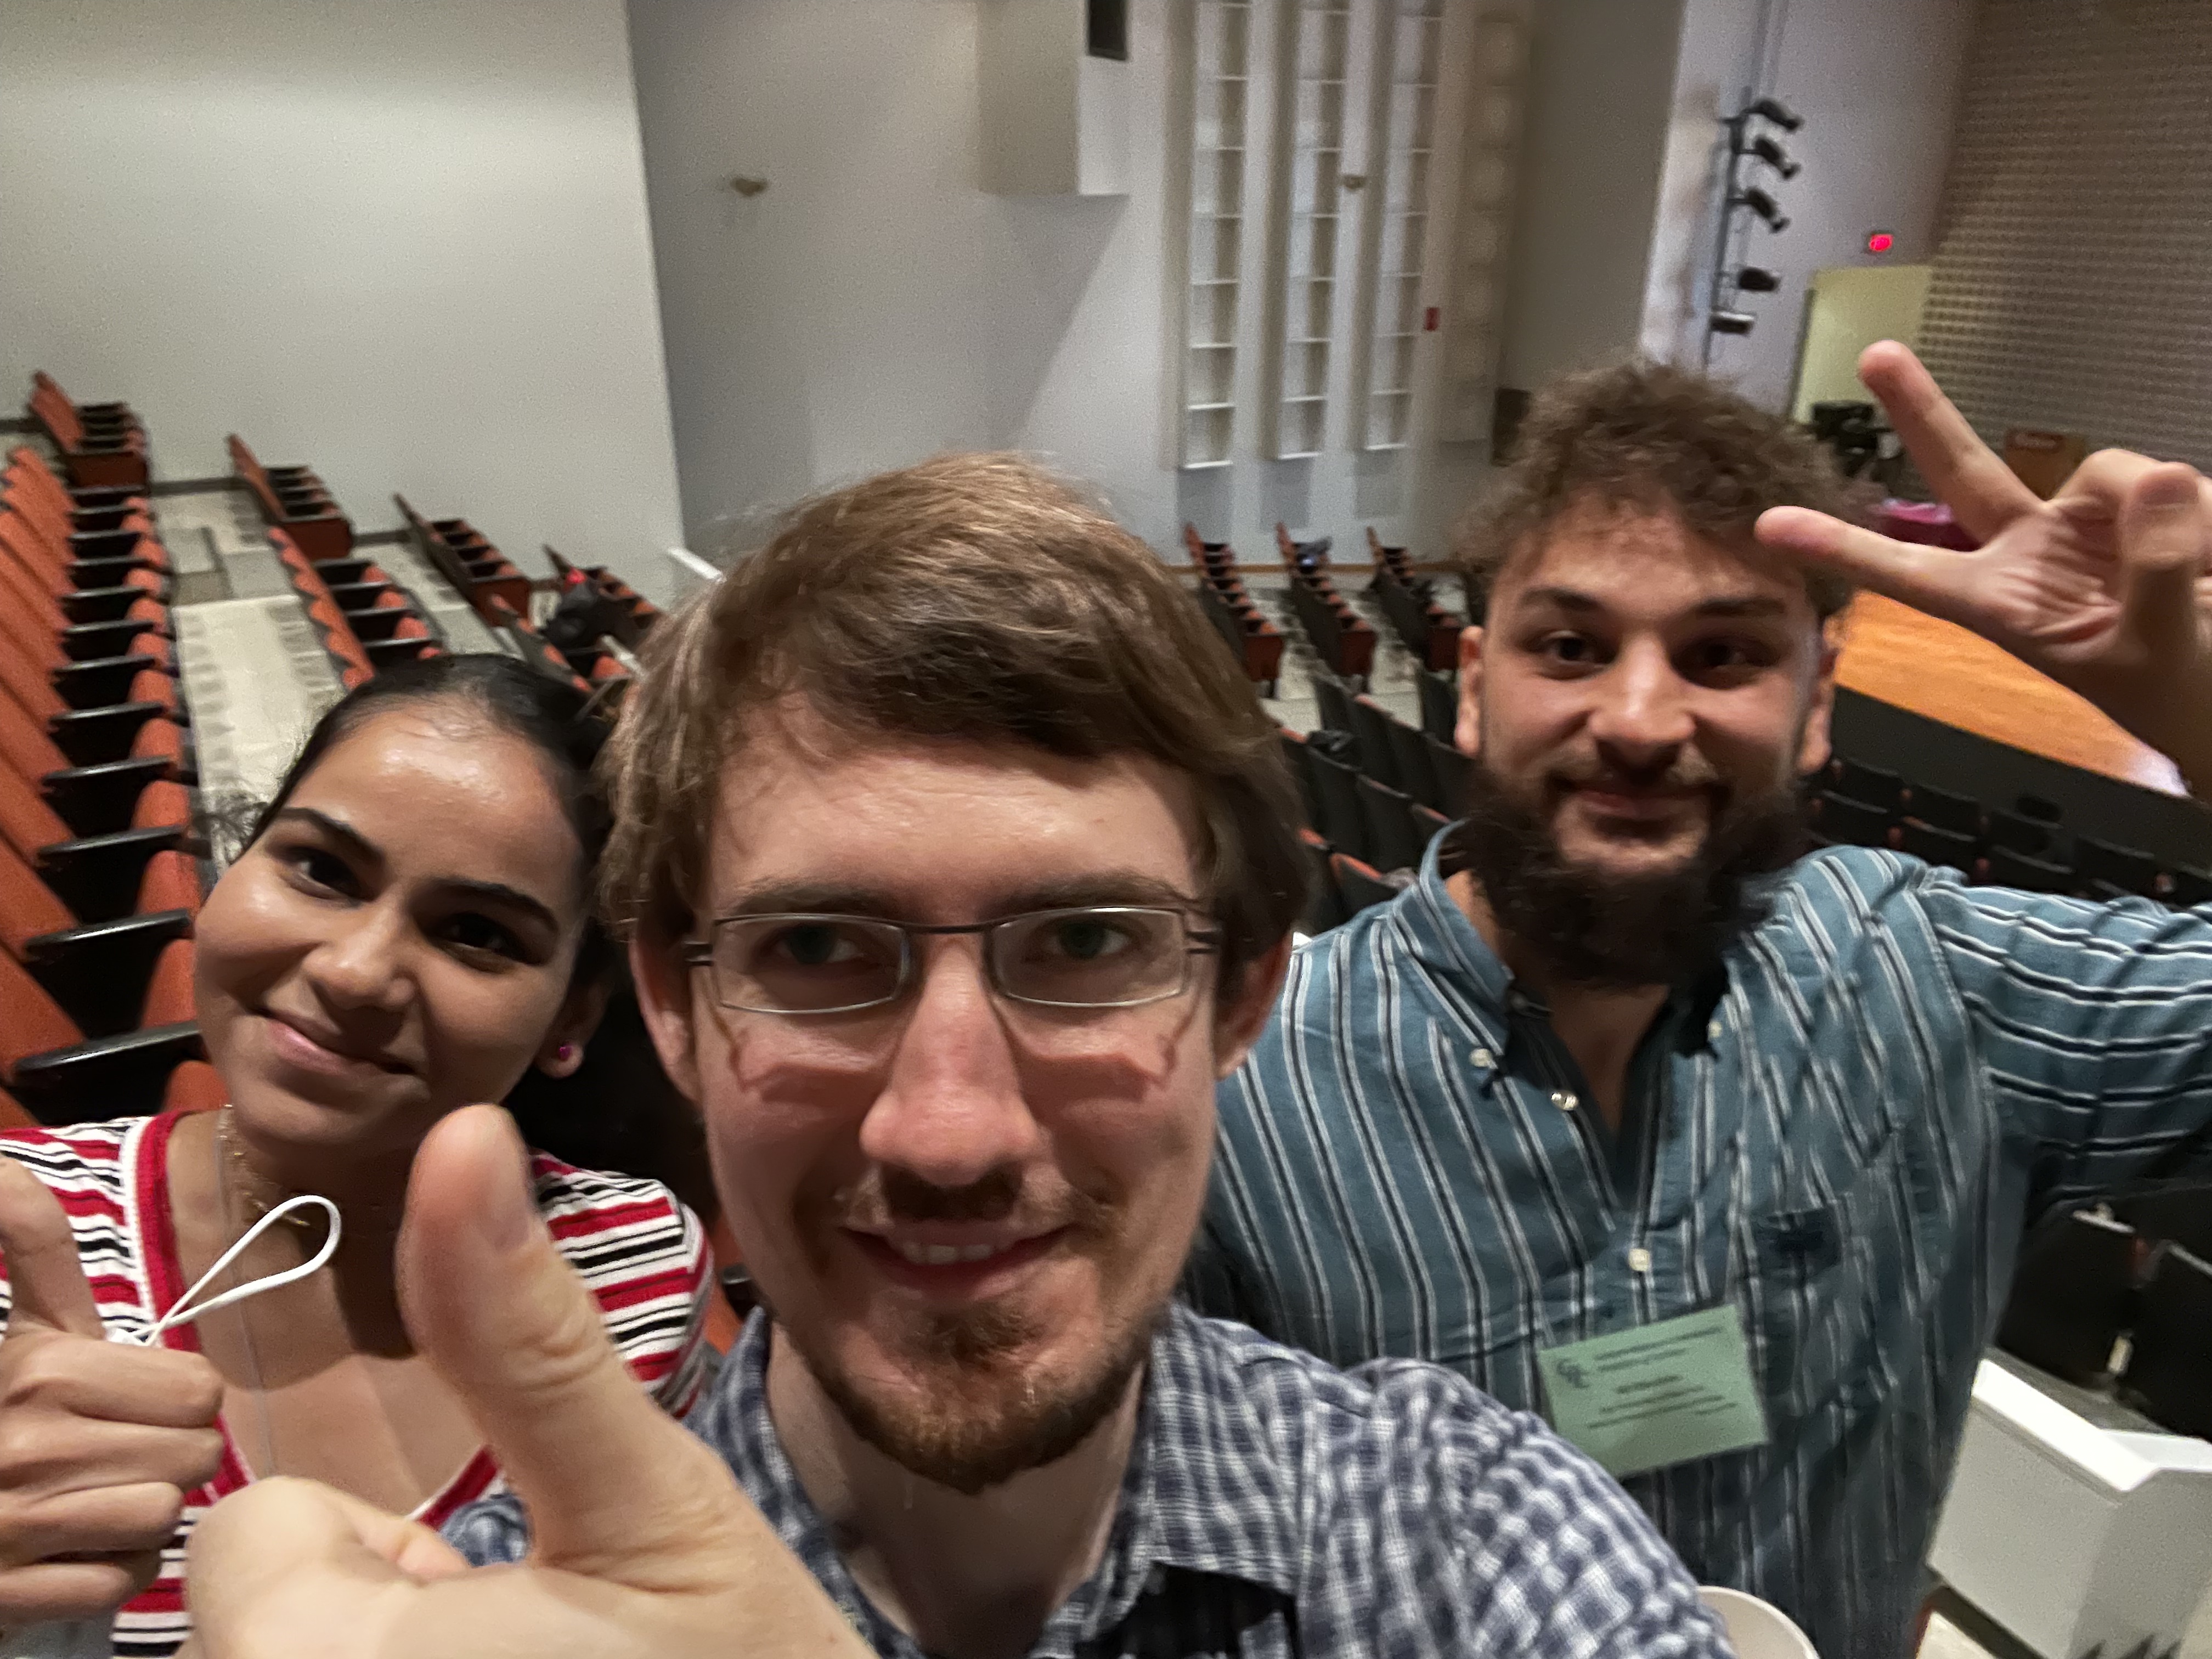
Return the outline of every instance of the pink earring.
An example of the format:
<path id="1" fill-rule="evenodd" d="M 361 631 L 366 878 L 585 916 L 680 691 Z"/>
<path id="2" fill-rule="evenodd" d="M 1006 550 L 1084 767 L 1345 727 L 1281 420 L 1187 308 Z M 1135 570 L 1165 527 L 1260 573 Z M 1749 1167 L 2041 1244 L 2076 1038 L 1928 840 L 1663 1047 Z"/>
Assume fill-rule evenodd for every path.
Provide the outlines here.
<path id="1" fill-rule="evenodd" d="M 557 1046 L 556 1052 L 556 1058 L 558 1062 L 565 1065 L 572 1060 L 576 1051 L 574 1044 L 564 1042 Z"/>

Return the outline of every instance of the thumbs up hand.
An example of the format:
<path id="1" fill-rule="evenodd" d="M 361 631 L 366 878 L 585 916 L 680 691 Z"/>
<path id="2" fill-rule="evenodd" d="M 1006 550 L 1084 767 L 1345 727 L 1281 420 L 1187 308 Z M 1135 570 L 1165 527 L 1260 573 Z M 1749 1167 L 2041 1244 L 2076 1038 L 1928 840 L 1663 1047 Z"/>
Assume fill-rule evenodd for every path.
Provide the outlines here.
<path id="1" fill-rule="evenodd" d="M 151 1581 L 179 1519 L 185 1494 L 214 1477 L 223 1448 L 216 1421 L 223 1394 L 219 1373 L 200 1354 L 108 1343 L 65 1216 L 56 1197 L 23 1166 L 0 1154 L 0 1255 L 4 1255 L 13 1304 L 0 1348 L 0 1626 L 105 1616 Z"/>
<path id="2" fill-rule="evenodd" d="M 464 1400 L 534 1520 L 536 1550 L 520 1565 L 472 1570 L 430 1531 L 308 1481 L 268 1480 L 225 1500 L 199 1522 L 189 1545 L 188 1595 L 202 1659 L 289 1659 L 299 1654 L 472 1659 L 488 1652 L 528 1652 L 540 1659 L 703 1659 L 731 1653 L 863 1655 L 869 1651 L 710 1449 L 662 1413 L 629 1375 L 605 1335 L 596 1304 L 554 1249 L 528 1197 L 520 1144 L 503 1112 L 479 1106 L 453 1114 L 437 1126 L 417 1154 L 398 1252 L 402 1306 L 418 1348 Z"/>

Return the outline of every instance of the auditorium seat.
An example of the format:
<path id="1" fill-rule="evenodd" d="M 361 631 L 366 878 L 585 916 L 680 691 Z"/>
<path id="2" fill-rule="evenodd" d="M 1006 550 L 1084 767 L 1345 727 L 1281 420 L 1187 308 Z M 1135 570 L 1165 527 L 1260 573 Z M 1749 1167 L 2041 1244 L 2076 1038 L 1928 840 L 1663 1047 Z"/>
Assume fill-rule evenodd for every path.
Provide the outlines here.
<path id="1" fill-rule="evenodd" d="M 1390 733 L 1391 717 L 1382 705 L 1363 693 L 1350 699 L 1352 726 L 1360 759 L 1360 769 L 1369 777 L 1404 793 L 1411 793 L 1399 774 L 1397 750 Z"/>
<path id="2" fill-rule="evenodd" d="M 1370 589 L 1406 647 L 1428 672 L 1455 672 L 1462 621 L 1436 602 L 1429 584 L 1415 574 L 1405 549 L 1383 545 L 1372 526 L 1367 527 L 1366 537 L 1375 569 Z"/>
<path id="3" fill-rule="evenodd" d="M 1309 865 L 1309 893 L 1300 927 L 1310 936 L 1317 935 L 1343 922 L 1348 915 L 1338 890 L 1328 846 L 1319 835 L 1309 830 L 1301 834 L 1301 844 Z"/>
<path id="4" fill-rule="evenodd" d="M 283 531 L 307 557 L 314 561 L 343 557 L 352 550 L 354 528 L 313 472 L 302 465 L 267 470 L 236 434 L 226 438 L 235 475 L 246 483 L 268 526 Z"/>
<path id="5" fill-rule="evenodd" d="M 462 519 L 426 520 L 399 495 L 394 499 L 417 549 L 477 612 L 488 626 L 498 626 L 486 608 L 490 599 L 501 599 L 517 617 L 528 615 L 530 580 L 484 537 Z"/>
<path id="6" fill-rule="evenodd" d="M 1318 814 L 1316 828 L 1335 850 L 1362 857 L 1370 850 L 1367 822 L 1360 800 L 1358 772 L 1315 750 L 1310 744 L 1308 753 L 1309 764 L 1315 787 Z"/>
<path id="7" fill-rule="evenodd" d="M 1447 745 L 1455 744 L 1458 702 L 1457 674 L 1423 671 L 1417 679 L 1424 732 Z"/>
<path id="8" fill-rule="evenodd" d="M 38 1121 L 4 1090 L 0 1090 L 0 1131 L 33 1127 L 39 1127 Z"/>
<path id="9" fill-rule="evenodd" d="M 1878 808 L 1889 816 L 1896 816 L 1902 805 L 1905 782 L 1899 773 L 1838 755 L 1826 769 L 1826 787 L 1830 793 Z"/>
<path id="10" fill-rule="evenodd" d="M 1972 798 L 1915 781 L 1910 785 L 1903 807 L 1903 816 L 1909 820 L 1965 836 L 1973 842 L 1978 842 L 1983 834 L 1983 816 L 1980 804 Z"/>
<path id="11" fill-rule="evenodd" d="M 1383 879 L 1380 873 L 1364 861 L 1340 852 L 1330 856 L 1329 866 L 1347 919 L 1370 906 L 1391 902 L 1399 890 Z"/>
<path id="12" fill-rule="evenodd" d="M 135 416 L 121 404 L 110 405 L 89 418 L 46 373 L 34 373 L 27 412 L 62 456 L 73 483 L 82 486 L 143 485 L 149 479 L 145 433 Z"/>
<path id="13" fill-rule="evenodd" d="M 199 1031 L 191 1016 L 190 944 L 179 939 L 168 946 L 157 963 L 137 1029 L 89 1039 L 9 951 L 0 951 L 0 1006 L 9 1009 L 9 1018 L 0 1022 L 0 1083 L 40 1122 L 57 1125 L 150 1113 L 160 1109 L 170 1074 L 185 1060 L 204 1057 Z"/>
<path id="14" fill-rule="evenodd" d="M 1385 732 L 1391 747 L 1398 786 L 1419 805 L 1431 810 L 1441 809 L 1443 800 L 1442 786 L 1431 765 L 1429 754 L 1430 740 L 1416 727 L 1408 725 L 1385 710 Z"/>
<path id="15" fill-rule="evenodd" d="M 2152 1419 L 2179 1434 L 2212 1438 L 2212 1265 L 2178 1246 L 2168 1245 L 2160 1252 L 2151 1277 L 2142 1295 L 2133 1329 L 2131 1348 L 2122 1385 L 2127 1398 Z"/>
<path id="16" fill-rule="evenodd" d="M 1992 884 L 2053 895 L 2070 894 L 2074 889 L 2074 873 L 2067 867 L 1997 845 L 1988 848 L 1984 870 L 1985 879 Z"/>
<path id="17" fill-rule="evenodd" d="M 189 793 L 177 782 L 155 781 L 143 787 L 128 826 L 116 832 L 82 837 L 74 836 L 52 805 L 10 766 L 0 765 L 0 837 L 76 916 L 88 921 L 109 921 L 131 915 L 153 856 L 184 843 L 192 811 Z"/>
<path id="18" fill-rule="evenodd" d="M 1413 803 L 1404 793 L 1362 774 L 1357 780 L 1358 797 L 1367 830 L 1366 847 L 1374 864 L 1382 870 L 1418 869 L 1425 844 L 1412 817 Z"/>
<path id="19" fill-rule="evenodd" d="M 10 846 L 0 843 L 0 942 L 87 1036 L 106 1036 L 140 1025 L 157 958 L 169 945 L 189 935 L 200 902 L 198 871 L 193 861 L 178 851 L 163 852 L 148 861 L 133 914 L 89 925 L 80 921 Z"/>
<path id="20" fill-rule="evenodd" d="M 2156 860 L 2148 853 L 2119 846 L 2086 835 L 2075 837 L 2073 864 L 2075 875 L 2084 884 L 2102 881 L 2123 894 L 2154 897 L 2162 896 Z"/>
<path id="21" fill-rule="evenodd" d="M 204 1060 L 187 1060 L 178 1065 L 169 1077 L 162 1097 L 161 1109 L 166 1112 L 216 1111 L 228 1103 L 228 1092 L 216 1069 Z"/>
<path id="22" fill-rule="evenodd" d="M 1434 805 L 1449 818 L 1457 819 L 1467 815 L 1469 782 L 1474 762 L 1449 742 L 1440 742 L 1425 732 L 1429 763 L 1438 787 L 1438 795 Z"/>
<path id="23" fill-rule="evenodd" d="M 1308 742 L 1304 735 L 1286 728 L 1279 729 L 1279 742 L 1296 786 L 1304 808 L 1305 825 L 1318 825 L 1320 815 L 1308 752 Z"/>
<path id="24" fill-rule="evenodd" d="M 179 730 L 168 720 L 149 720 L 140 727 L 129 757 L 92 766 L 72 766 L 46 728 L 0 686 L 0 763 L 37 786 L 72 832 L 80 836 L 106 833 L 124 827 L 132 817 L 143 787 L 157 780 L 178 778 L 183 765 Z"/>
<path id="25" fill-rule="evenodd" d="M 1356 732 L 1351 708 L 1352 691 L 1331 674 L 1317 672 L 1312 681 L 1317 707 L 1323 726 L 1329 729 L 1346 732 Z"/>
<path id="26" fill-rule="evenodd" d="M 2106 1376 L 2118 1338 L 2134 1317 L 2137 1235 L 2123 1223 L 2087 1212 L 2074 1212 L 2038 1232 L 2023 1249 L 1996 1340 L 2001 1349 L 2079 1386 L 2094 1384 Z"/>
<path id="27" fill-rule="evenodd" d="M 1815 831 L 1830 843 L 1886 848 L 1890 847 L 1893 821 L 1889 814 L 1876 805 L 1825 791 L 1814 798 L 1811 820 Z"/>

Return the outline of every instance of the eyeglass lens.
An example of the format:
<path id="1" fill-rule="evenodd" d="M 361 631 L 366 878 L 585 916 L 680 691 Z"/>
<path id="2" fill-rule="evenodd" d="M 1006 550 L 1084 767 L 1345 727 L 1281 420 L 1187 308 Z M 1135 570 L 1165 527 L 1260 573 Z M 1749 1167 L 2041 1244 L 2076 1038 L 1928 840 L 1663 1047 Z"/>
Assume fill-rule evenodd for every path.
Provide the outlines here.
<path id="1" fill-rule="evenodd" d="M 1188 959 L 1184 918 L 1174 910 L 1109 907 L 1049 911 L 1009 919 L 984 931 L 987 970 L 1000 994 L 1019 1000 L 1055 1006 L 1085 1007 L 1124 1006 L 1175 995 L 1187 983 Z M 776 1012 L 828 1012 L 890 1002 L 902 991 L 907 937 L 896 924 L 862 918 L 811 916 L 731 917 L 716 923 L 711 958 L 718 1000 L 733 1009 Z"/>

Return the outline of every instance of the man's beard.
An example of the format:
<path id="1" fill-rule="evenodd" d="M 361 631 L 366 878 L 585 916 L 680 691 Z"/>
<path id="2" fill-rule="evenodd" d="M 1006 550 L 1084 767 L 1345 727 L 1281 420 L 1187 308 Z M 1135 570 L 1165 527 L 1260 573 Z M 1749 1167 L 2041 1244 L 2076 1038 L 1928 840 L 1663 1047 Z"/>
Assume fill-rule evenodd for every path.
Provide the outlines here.
<path id="1" fill-rule="evenodd" d="M 1616 989 L 1680 983 L 1710 968 L 1729 945 L 1763 921 L 1769 909 L 1767 896 L 1754 880 L 1786 866 L 1807 848 L 1802 793 L 1787 785 L 1723 800 L 1696 853 L 1670 869 L 1626 875 L 1609 874 L 1565 860 L 1551 825 L 1516 799 L 1478 754 L 1469 771 L 1467 815 L 1455 834 L 1465 866 L 1477 881 L 1500 928 L 1564 982 L 1592 988 Z"/>
<path id="2" fill-rule="evenodd" d="M 792 1340 L 818 1387 L 857 1436 L 900 1466 L 924 1480 L 971 1496 L 1072 1454 L 1122 1404 L 1166 1313 L 1165 1298 L 1107 1336 L 1081 1371 L 1048 1377 L 1026 1363 L 1051 1333 L 1022 1309 L 991 1303 L 957 1311 L 918 1313 L 888 1346 L 900 1376 L 889 1388 L 876 1387 L 840 1365 L 817 1325 L 777 1321 L 779 1335 Z M 1019 1201 L 1012 1185 L 994 1176 L 959 1192 L 946 1192 L 889 1171 L 869 1207 L 894 1211 L 906 1219 L 996 1218 Z M 1071 1235 L 1079 1245 L 1111 1237 L 1108 1206 L 1079 1194 L 1066 1199 Z"/>

